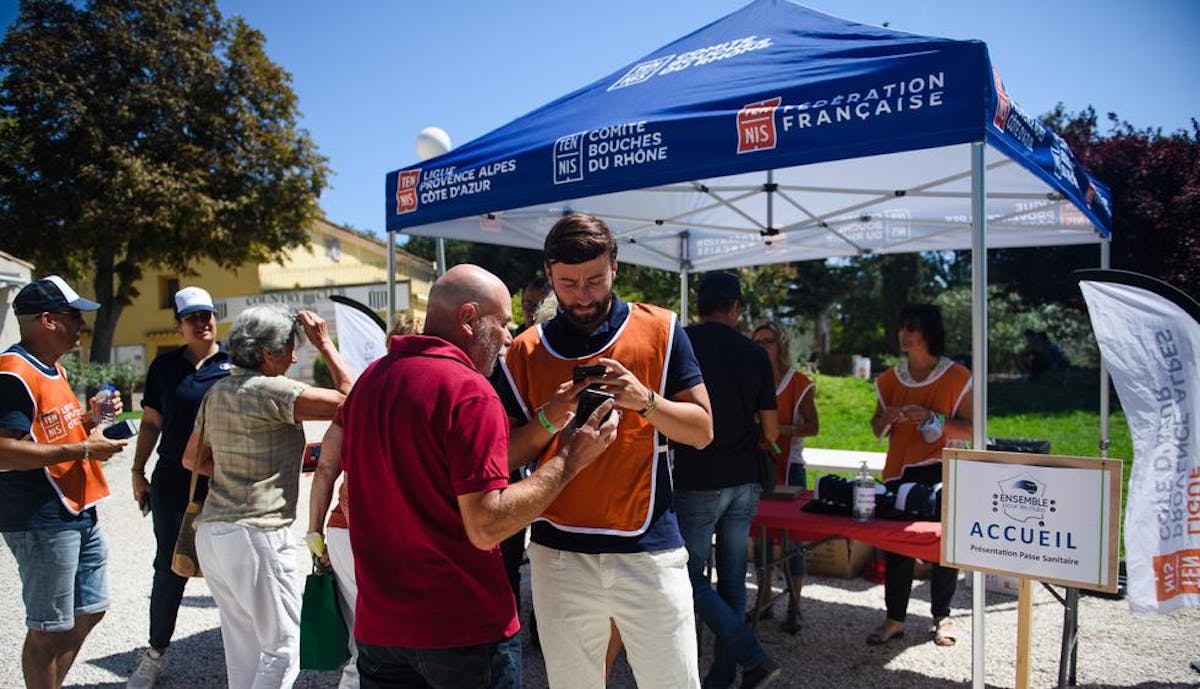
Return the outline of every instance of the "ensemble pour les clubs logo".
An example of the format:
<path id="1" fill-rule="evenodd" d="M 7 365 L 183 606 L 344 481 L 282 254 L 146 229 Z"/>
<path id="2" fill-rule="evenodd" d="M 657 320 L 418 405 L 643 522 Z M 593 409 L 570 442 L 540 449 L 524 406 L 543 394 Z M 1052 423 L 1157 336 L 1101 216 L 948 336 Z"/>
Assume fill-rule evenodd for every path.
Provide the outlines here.
<path id="1" fill-rule="evenodd" d="M 998 482 L 998 491 L 992 495 L 993 512 L 1002 512 L 1007 516 L 1017 522 L 1025 522 L 1031 520 L 1044 521 L 1047 513 L 1054 513 L 1057 509 L 1056 501 L 1047 497 L 1045 484 L 1025 474 Z"/>

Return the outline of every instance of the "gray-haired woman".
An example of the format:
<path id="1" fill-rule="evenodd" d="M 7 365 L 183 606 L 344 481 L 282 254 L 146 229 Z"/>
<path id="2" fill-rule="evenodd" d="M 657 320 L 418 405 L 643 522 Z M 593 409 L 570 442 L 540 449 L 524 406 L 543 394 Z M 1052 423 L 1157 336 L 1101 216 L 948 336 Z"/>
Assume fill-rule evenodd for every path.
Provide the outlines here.
<path id="1" fill-rule="evenodd" d="M 229 688 L 284 689 L 291 687 L 299 672 L 300 582 L 296 567 L 298 543 L 288 528 L 295 518 L 300 470 L 305 442 L 302 420 L 330 420 L 351 386 L 350 374 L 329 337 L 325 321 L 309 311 L 295 315 L 279 306 L 259 306 L 246 310 L 235 321 L 227 343 L 235 368 L 229 377 L 215 384 L 203 400 L 184 461 L 185 466 L 197 465 L 201 473 L 212 476 L 203 511 L 197 519 L 196 551 L 220 614 Z M 294 349 L 301 330 L 325 358 L 337 390 L 315 388 L 284 376 L 295 359 Z"/>

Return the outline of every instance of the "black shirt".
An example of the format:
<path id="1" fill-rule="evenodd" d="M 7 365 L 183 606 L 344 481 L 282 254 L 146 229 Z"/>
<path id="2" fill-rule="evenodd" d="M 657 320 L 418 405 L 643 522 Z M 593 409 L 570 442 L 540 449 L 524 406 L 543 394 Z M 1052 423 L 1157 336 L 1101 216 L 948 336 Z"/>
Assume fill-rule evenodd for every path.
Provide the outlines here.
<path id="1" fill-rule="evenodd" d="M 229 375 L 232 366 L 225 346 L 221 344 L 217 353 L 207 359 L 198 369 L 184 357 L 185 347 L 180 347 L 154 358 L 147 375 L 142 405 L 161 413 L 162 424 L 156 468 L 163 463 L 181 465 L 182 456 L 191 433 L 200 404 L 208 390 L 215 382 Z"/>
<path id="2" fill-rule="evenodd" d="M 676 445 L 675 462 L 675 486 L 683 490 L 711 490 L 758 482 L 757 447 L 762 435 L 756 417 L 757 411 L 777 409 L 773 372 L 765 352 L 748 338 L 724 324 L 708 322 L 690 326 L 685 329 L 701 369 L 713 411 L 714 439 L 705 449 L 699 450 L 683 444 Z"/>

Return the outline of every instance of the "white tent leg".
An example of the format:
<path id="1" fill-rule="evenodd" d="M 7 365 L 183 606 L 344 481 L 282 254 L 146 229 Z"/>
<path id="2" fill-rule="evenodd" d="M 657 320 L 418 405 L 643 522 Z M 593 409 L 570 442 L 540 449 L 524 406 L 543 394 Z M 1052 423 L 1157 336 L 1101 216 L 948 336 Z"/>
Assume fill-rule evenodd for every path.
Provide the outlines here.
<path id="1" fill-rule="evenodd" d="M 395 277 L 396 267 L 396 241 L 395 232 L 387 232 L 388 239 L 387 274 L 387 322 L 389 330 L 394 325 L 396 316 L 396 281 Z"/>
<path id="2" fill-rule="evenodd" d="M 1107 459 L 1110 443 L 1110 434 L 1109 421 L 1110 411 L 1109 376 L 1105 360 L 1101 357 L 1099 370 L 1100 382 L 1100 458 Z M 1111 241 L 1108 237 L 1100 243 L 1100 269 L 1110 269 L 1110 259 Z"/>
<path id="3" fill-rule="evenodd" d="M 681 325 L 688 326 L 688 313 L 689 309 L 688 298 L 688 278 L 691 266 L 690 255 L 690 232 L 685 230 L 679 234 L 680 243 L 679 247 L 680 301 L 680 311 L 679 316 Z"/>
<path id="4" fill-rule="evenodd" d="M 436 260 L 437 262 L 436 273 L 438 277 L 444 275 L 448 268 L 446 263 L 445 246 L 445 239 L 439 236 L 436 240 Z"/>
<path id="5" fill-rule="evenodd" d="M 972 363 L 973 392 L 972 396 L 973 448 L 986 450 L 987 376 L 987 283 L 985 145 L 982 141 L 971 144 L 972 214 Z M 984 619 L 985 603 L 984 574 L 976 570 L 972 575 L 972 689 L 984 689 L 985 631 Z"/>
<path id="6" fill-rule="evenodd" d="M 684 326 L 688 325 L 688 280 L 689 272 L 687 268 L 681 268 L 679 275 L 680 275 L 680 323 Z"/>

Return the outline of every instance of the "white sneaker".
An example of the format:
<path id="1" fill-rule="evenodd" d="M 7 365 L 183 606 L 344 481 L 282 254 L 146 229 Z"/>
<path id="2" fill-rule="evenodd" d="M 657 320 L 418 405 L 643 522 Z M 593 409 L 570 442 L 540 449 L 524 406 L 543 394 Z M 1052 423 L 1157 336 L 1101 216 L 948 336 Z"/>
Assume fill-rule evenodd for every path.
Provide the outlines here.
<path id="1" fill-rule="evenodd" d="M 140 653 L 140 659 L 139 664 L 127 683 L 127 689 L 151 689 L 162 672 L 165 664 L 165 654 L 150 647 Z"/>

